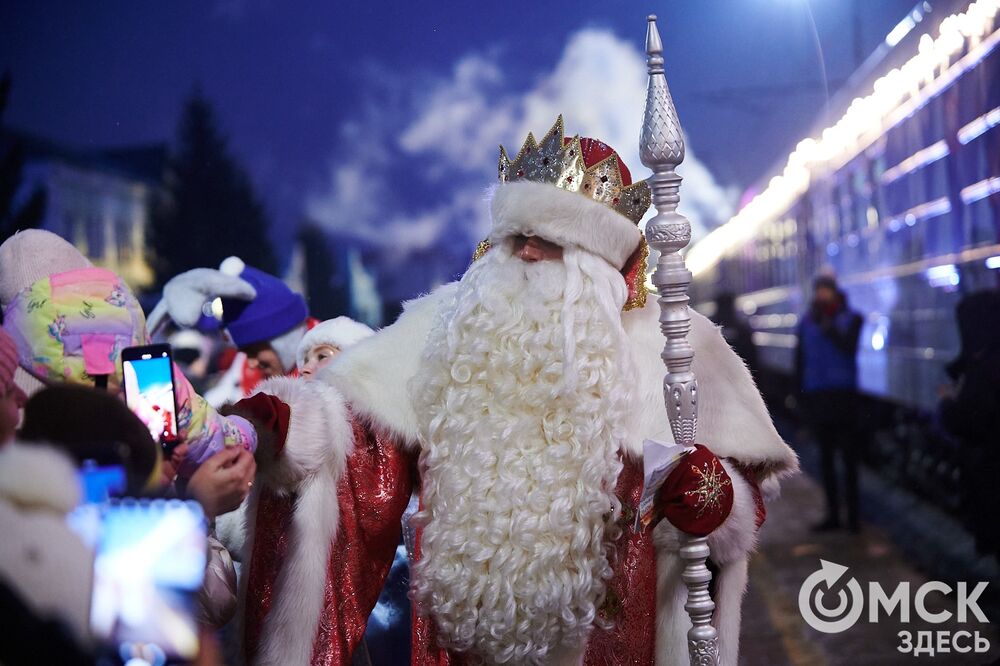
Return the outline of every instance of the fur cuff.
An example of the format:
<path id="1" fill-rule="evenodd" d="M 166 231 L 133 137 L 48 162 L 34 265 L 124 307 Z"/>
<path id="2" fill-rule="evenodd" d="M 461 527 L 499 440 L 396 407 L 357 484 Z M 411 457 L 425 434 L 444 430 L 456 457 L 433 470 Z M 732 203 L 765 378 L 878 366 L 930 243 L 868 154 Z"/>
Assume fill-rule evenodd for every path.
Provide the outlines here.
<path id="1" fill-rule="evenodd" d="M 496 189 L 491 205 L 493 222 L 489 240 L 495 244 L 507 237 L 518 235 L 537 236 L 562 246 L 574 245 L 603 258 L 620 271 L 639 245 L 642 235 L 637 225 L 614 210 L 580 194 L 563 190 L 550 184 L 530 182 L 517 182 L 503 185 Z"/>
<path id="2" fill-rule="evenodd" d="M 295 492 L 304 481 L 324 468 L 330 468 L 339 477 L 354 446 L 351 418 L 341 394 L 333 387 L 325 383 L 298 378 L 275 377 L 259 385 L 258 392 L 274 396 L 289 406 L 291 413 L 284 446 L 280 454 L 275 456 L 275 436 L 265 428 L 258 427 L 257 479 L 280 494 Z"/>

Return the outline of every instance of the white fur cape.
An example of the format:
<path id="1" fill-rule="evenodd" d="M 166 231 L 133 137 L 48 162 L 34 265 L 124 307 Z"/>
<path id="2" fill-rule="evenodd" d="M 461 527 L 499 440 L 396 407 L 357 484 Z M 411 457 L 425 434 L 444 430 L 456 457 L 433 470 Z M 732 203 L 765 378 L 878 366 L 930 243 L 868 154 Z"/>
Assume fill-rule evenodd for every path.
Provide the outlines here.
<path id="1" fill-rule="evenodd" d="M 409 379 L 417 372 L 423 347 L 439 307 L 454 295 L 455 283 L 408 303 L 397 322 L 342 353 L 334 363 L 321 370 L 315 383 L 296 380 L 271 381 L 262 388 L 291 404 L 292 420 L 281 470 L 263 470 L 264 482 L 299 494 L 292 526 L 293 554 L 276 585 L 276 603 L 265 625 L 257 663 L 307 664 L 316 626 L 309 613 L 318 611 L 330 542 L 335 535 L 339 516 L 335 493 L 353 442 L 345 405 L 356 415 L 391 432 L 404 446 L 419 447 L 418 425 L 408 390 Z M 755 544 L 754 504 L 750 486 L 732 466 L 732 461 L 754 466 L 772 480 L 797 470 L 796 455 L 779 437 L 747 369 L 713 324 L 692 310 L 691 341 L 695 351 L 694 370 L 699 381 L 699 441 L 721 457 L 733 480 L 735 503 L 729 519 L 708 538 L 713 560 L 720 568 L 715 623 L 719 630 L 723 664 L 737 662 L 741 601 L 746 583 L 747 559 Z M 641 413 L 624 454 L 640 461 L 644 438 L 672 441 L 662 393 L 663 365 L 659 355 L 664 342 L 658 326 L 659 308 L 652 298 L 645 308 L 623 313 L 623 324 L 631 340 L 640 377 L 637 410 Z M 657 665 L 688 664 L 686 633 L 691 623 L 683 607 L 686 591 L 679 574 L 683 566 L 677 555 L 678 532 L 663 520 L 654 536 L 658 554 Z M 324 400 L 326 409 L 306 408 L 309 398 Z M 255 493 L 248 508 L 250 517 L 255 513 Z M 245 554 L 252 545 L 252 534 L 247 534 Z M 321 479 L 306 471 L 326 470 Z"/>
<path id="2" fill-rule="evenodd" d="M 718 328 L 703 316 L 691 310 L 692 326 L 689 338 L 695 351 L 694 371 L 699 383 L 699 411 L 698 440 L 721 457 L 734 482 L 734 507 L 728 520 L 708 538 L 713 560 L 720 568 L 715 624 L 719 630 L 723 664 L 737 662 L 741 602 L 746 582 L 747 558 L 755 545 L 755 507 L 750 486 L 732 466 L 732 461 L 756 467 L 771 482 L 798 469 L 797 457 L 776 432 L 761 396 L 742 360 L 729 347 Z M 438 308 L 454 295 L 454 282 L 408 304 L 397 322 L 341 354 L 335 362 L 322 371 L 320 377 L 339 389 L 356 413 L 395 433 L 399 440 L 417 446 L 419 432 L 407 385 L 418 369 L 422 349 Z M 644 438 L 673 441 L 664 403 L 662 382 L 665 371 L 660 355 L 664 342 L 659 326 L 659 308 L 655 298 L 649 298 L 646 307 L 623 313 L 623 326 L 629 336 L 639 374 L 638 418 L 625 455 L 641 461 Z M 678 532 L 664 520 L 655 533 L 658 555 L 658 665 L 688 664 L 686 633 L 691 624 L 683 607 L 686 589 L 679 575 L 683 565 L 677 556 Z"/>

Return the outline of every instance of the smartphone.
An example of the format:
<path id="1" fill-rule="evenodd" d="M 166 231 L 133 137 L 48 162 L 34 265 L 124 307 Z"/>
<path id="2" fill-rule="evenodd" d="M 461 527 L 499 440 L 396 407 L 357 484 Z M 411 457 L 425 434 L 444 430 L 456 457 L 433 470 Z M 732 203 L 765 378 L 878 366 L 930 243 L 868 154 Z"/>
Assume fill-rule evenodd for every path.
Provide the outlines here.
<path id="1" fill-rule="evenodd" d="M 148 428 L 154 440 L 159 442 L 166 448 L 171 448 L 178 443 L 177 412 L 174 384 L 173 361 L 169 344 L 155 344 L 145 346 L 129 347 L 122 350 L 122 361 L 126 402 L 128 406 Z"/>
<path id="2" fill-rule="evenodd" d="M 126 474 L 123 465 L 99 465 L 93 460 L 85 460 L 77 473 L 82 491 L 83 503 L 94 503 L 103 502 L 120 495 L 126 490 Z"/>
<path id="3" fill-rule="evenodd" d="M 93 506 L 100 512 L 100 529 L 95 550 L 94 577 L 90 614 L 90 631 L 106 653 L 122 663 L 160 664 L 189 662 L 197 656 L 199 649 L 199 628 L 197 620 L 197 594 L 203 582 L 207 560 L 207 522 L 200 506 L 195 502 L 175 500 L 144 500 L 124 499 Z"/>

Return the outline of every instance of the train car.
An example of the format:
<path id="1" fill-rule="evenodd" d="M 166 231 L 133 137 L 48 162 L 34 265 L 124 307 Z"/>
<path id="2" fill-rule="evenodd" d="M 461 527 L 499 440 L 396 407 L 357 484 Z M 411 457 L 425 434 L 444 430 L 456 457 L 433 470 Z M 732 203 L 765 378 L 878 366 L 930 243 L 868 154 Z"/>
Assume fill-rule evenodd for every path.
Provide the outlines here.
<path id="1" fill-rule="evenodd" d="M 960 351 L 954 308 L 964 294 L 997 286 L 1000 255 L 1000 0 L 979 0 L 975 2 L 921 4 L 888 36 L 878 63 L 858 72 L 827 108 L 841 110 L 822 117 L 811 137 L 801 141 L 776 173 L 735 216 L 692 247 L 686 260 L 693 274 L 692 304 L 710 316 L 718 293 L 731 292 L 751 323 L 762 373 L 788 379 L 793 371 L 797 323 L 808 305 L 813 277 L 823 272 L 835 274 L 853 308 L 865 315 L 858 359 L 860 389 L 876 403 L 897 413 L 896 428 L 909 433 L 907 446 L 927 435 L 911 430 L 914 421 L 931 420 L 938 400 L 938 389 L 947 379 L 943 368 Z M 941 465 L 932 455 L 922 465 Z"/>

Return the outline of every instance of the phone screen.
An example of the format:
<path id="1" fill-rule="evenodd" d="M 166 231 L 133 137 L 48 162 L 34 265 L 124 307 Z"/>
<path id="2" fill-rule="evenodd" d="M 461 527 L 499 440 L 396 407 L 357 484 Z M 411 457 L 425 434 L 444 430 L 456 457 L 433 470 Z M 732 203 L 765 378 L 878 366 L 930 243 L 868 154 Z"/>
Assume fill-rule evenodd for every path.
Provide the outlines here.
<path id="1" fill-rule="evenodd" d="M 123 466 L 119 465 L 98 466 L 94 460 L 85 460 L 78 472 L 78 479 L 81 486 L 84 503 L 96 503 L 105 501 L 122 494 L 126 488 L 126 474 Z"/>
<path id="2" fill-rule="evenodd" d="M 173 442 L 177 440 L 177 420 L 171 360 L 169 350 L 162 348 L 149 347 L 149 353 L 141 353 L 138 358 L 123 359 L 123 367 L 126 401 L 129 407 L 147 426 L 154 440 L 158 442 Z M 142 352 L 144 348 L 129 348 L 138 352 Z"/>
<path id="3" fill-rule="evenodd" d="M 175 500 L 114 500 L 98 507 L 101 514 L 100 534 L 97 539 L 90 624 L 94 636 L 128 663 L 131 657 L 157 656 L 150 663 L 186 661 L 196 658 L 199 648 L 196 597 L 204 579 L 207 557 L 207 523 L 198 503 Z"/>

